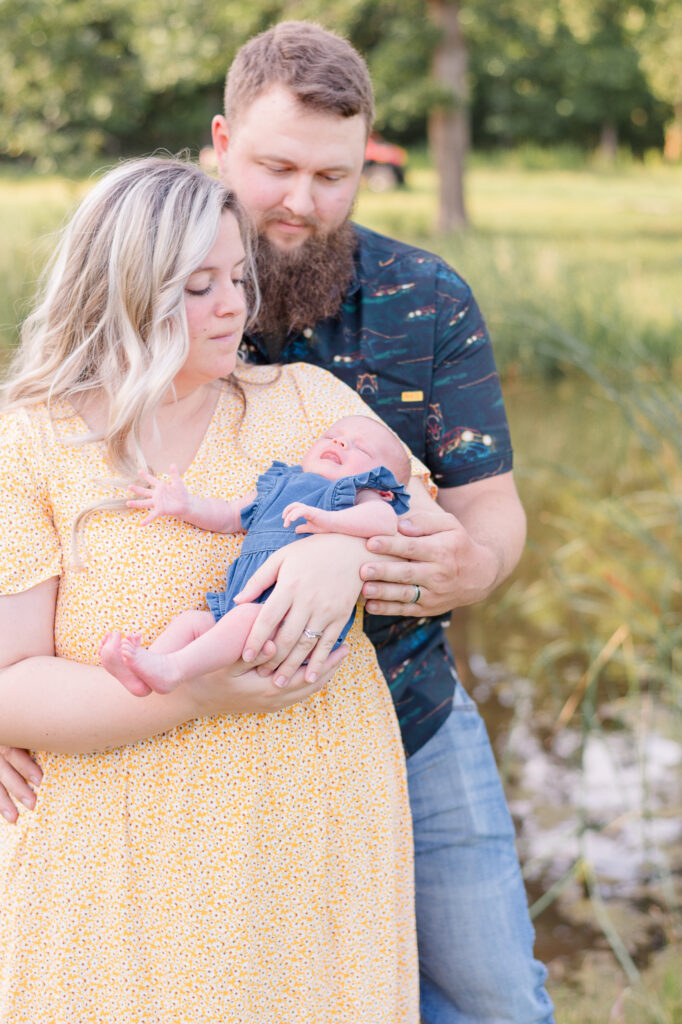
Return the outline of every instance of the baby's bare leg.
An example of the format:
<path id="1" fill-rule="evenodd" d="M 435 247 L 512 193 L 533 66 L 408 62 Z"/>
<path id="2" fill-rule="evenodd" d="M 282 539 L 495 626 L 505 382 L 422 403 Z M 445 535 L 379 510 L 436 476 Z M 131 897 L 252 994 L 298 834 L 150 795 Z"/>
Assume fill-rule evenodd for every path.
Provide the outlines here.
<path id="1" fill-rule="evenodd" d="M 185 645 L 179 647 L 174 639 L 168 642 L 166 638 L 176 619 L 148 651 L 142 648 L 137 637 L 125 637 L 121 643 L 121 651 L 124 663 L 135 676 L 151 689 L 159 693 L 169 693 L 183 682 L 234 663 L 240 658 L 245 641 L 261 608 L 259 604 L 246 604 L 234 608 L 216 623 L 210 613 L 200 613 L 210 620 L 208 627 L 194 633 Z"/>
<path id="2" fill-rule="evenodd" d="M 149 686 L 133 672 L 127 666 L 124 662 L 121 647 L 123 637 L 119 631 L 109 631 L 104 636 L 100 644 L 99 651 L 100 660 L 103 667 L 128 689 L 135 696 L 147 696 L 152 692 Z"/>
<path id="3" fill-rule="evenodd" d="M 137 696 L 145 696 L 152 692 L 152 688 L 124 661 L 122 644 L 126 641 L 136 643 L 139 648 L 139 637 L 124 636 L 118 631 L 107 632 L 101 643 L 99 652 L 102 665 L 113 675 L 132 693 Z M 190 610 L 175 617 L 164 631 L 151 646 L 150 650 L 161 653 L 168 653 L 186 646 L 215 624 L 212 614 L 208 611 Z"/>

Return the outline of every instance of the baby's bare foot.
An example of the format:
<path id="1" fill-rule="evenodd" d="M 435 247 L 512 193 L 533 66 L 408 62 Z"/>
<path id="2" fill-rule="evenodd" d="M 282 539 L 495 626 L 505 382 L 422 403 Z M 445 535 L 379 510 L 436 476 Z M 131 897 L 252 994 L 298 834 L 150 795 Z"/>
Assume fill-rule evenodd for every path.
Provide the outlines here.
<path id="1" fill-rule="evenodd" d="M 176 688 L 182 681 L 175 657 L 171 654 L 157 654 L 142 647 L 139 637 L 124 637 L 121 643 L 121 652 L 125 665 L 152 690 L 158 693 L 167 694 Z"/>
<path id="2" fill-rule="evenodd" d="M 100 659 L 103 667 L 122 683 L 130 692 L 137 696 L 145 696 L 151 693 L 151 688 L 137 675 L 132 671 L 123 659 L 122 649 L 123 639 L 119 630 L 105 633 L 99 648 Z"/>

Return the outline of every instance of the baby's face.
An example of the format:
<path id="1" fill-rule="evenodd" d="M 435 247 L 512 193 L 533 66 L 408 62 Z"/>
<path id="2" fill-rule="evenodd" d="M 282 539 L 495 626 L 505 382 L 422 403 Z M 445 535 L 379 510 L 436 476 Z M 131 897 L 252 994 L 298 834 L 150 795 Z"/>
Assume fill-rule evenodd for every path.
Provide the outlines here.
<path id="1" fill-rule="evenodd" d="M 344 417 L 338 421 L 305 453 L 301 464 L 304 471 L 315 473 L 331 480 L 366 472 L 382 464 L 395 473 L 392 463 L 396 462 L 393 446 L 396 442 L 386 427 L 364 417 Z"/>

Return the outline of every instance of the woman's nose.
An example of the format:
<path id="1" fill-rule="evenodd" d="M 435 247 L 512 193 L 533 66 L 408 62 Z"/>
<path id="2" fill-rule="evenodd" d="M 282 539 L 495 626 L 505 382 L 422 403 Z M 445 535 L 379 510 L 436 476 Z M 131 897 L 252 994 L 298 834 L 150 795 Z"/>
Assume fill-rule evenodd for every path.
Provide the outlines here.
<path id="1" fill-rule="evenodd" d="M 217 316 L 233 316 L 241 314 L 244 310 L 245 306 L 245 300 L 241 286 L 232 283 L 224 289 L 217 300 L 216 309 Z"/>

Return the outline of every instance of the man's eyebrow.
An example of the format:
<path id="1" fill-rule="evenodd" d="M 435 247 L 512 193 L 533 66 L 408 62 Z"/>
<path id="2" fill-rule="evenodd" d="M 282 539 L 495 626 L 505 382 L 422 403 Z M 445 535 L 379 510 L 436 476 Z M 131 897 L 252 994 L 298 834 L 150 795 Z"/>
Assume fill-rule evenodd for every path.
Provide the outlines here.
<path id="1" fill-rule="evenodd" d="M 287 165 L 295 165 L 296 161 L 280 154 L 260 153 L 257 158 L 264 161 L 270 161 L 276 163 L 281 163 Z M 316 173 L 324 173 L 332 171 L 344 171 L 349 172 L 353 169 L 350 163 L 339 163 L 316 169 Z"/>

